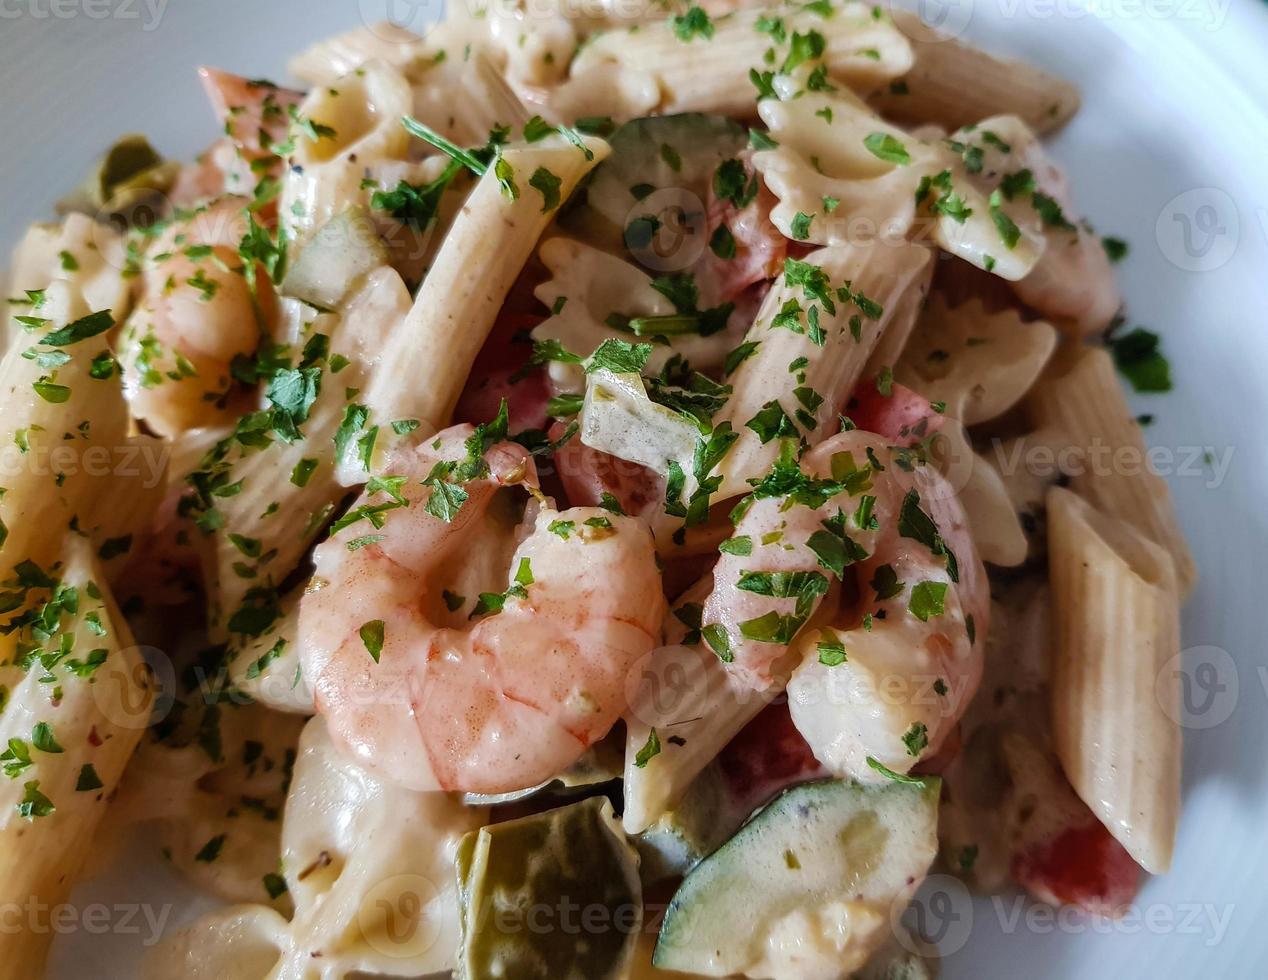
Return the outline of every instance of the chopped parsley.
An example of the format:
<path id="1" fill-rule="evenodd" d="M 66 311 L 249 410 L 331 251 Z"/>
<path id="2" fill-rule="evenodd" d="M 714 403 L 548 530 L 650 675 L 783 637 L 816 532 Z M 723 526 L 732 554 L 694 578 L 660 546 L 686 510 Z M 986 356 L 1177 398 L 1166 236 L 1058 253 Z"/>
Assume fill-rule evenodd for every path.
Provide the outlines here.
<path id="1" fill-rule="evenodd" d="M 383 620 L 374 620 L 364 623 L 359 630 L 359 635 L 367 651 L 376 664 L 380 662 L 380 658 L 385 638 L 385 624 Z"/>
<path id="2" fill-rule="evenodd" d="M 913 586 L 908 607 L 909 611 L 923 622 L 927 622 L 930 618 L 943 615 L 947 584 L 943 582 L 923 581 Z"/>
<path id="3" fill-rule="evenodd" d="M 926 788 L 926 782 L 922 778 L 896 772 L 883 764 L 873 757 L 868 756 L 866 760 L 868 766 L 888 779 L 892 781 L 922 788 Z"/>
<path id="4" fill-rule="evenodd" d="M 708 40 L 713 37 L 715 28 L 708 15 L 701 7 L 693 5 L 682 15 L 672 17 L 671 24 L 675 37 L 684 42 L 689 42 L 698 37 Z"/>
<path id="5" fill-rule="evenodd" d="M 927 726 L 921 722 L 914 722 L 901 738 L 909 755 L 918 758 L 923 750 L 928 746 L 928 739 Z"/>
<path id="6" fill-rule="evenodd" d="M 1169 363 L 1160 348 L 1159 335 L 1138 326 L 1125 334 L 1117 334 L 1112 327 L 1106 339 L 1116 367 L 1131 383 L 1135 391 L 1143 393 L 1157 393 L 1170 391 L 1172 387 Z"/>
<path id="7" fill-rule="evenodd" d="M 891 134 L 879 132 L 873 132 L 864 138 L 863 142 L 866 149 L 879 159 L 899 165 L 908 165 L 911 161 L 910 155 L 903 143 Z"/>
<path id="8" fill-rule="evenodd" d="M 641 769 L 646 767 L 652 758 L 659 754 L 661 750 L 661 744 L 655 728 L 650 729 L 646 743 L 640 748 L 635 757 L 635 766 Z"/>

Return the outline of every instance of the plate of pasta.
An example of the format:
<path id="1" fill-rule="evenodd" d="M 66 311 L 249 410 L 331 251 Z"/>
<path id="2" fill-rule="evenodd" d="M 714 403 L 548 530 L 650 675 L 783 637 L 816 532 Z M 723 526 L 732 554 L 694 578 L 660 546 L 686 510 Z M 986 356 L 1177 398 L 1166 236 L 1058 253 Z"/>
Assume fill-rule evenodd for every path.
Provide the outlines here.
<path id="1" fill-rule="evenodd" d="M 1 227 L 9 261 L 0 392 L 0 935 L 0 975 L 309 980 L 366 976 L 607 980 L 706 977 L 911 980 L 989 975 L 1251 975 L 1262 958 L 1265 670 L 1256 618 L 1268 477 L 1238 444 L 1268 407 L 1255 367 L 1263 293 L 1263 190 L 1253 178 L 1268 119 L 1250 97 L 1257 69 L 1231 30 L 1268 40 L 1259 11 L 1179 8 L 1162 18 L 957 5 L 893 6 L 838 0 L 360 3 L 353 5 L 52 5 L 18 9 L 0 42 L 22 97 L 0 110 L 7 132 L 47 133 L 47 153 L 10 141 L 0 159 L 25 189 Z M 118 85 L 114 100 L 52 83 L 73 76 Z M 1222 34 L 1228 56 L 1217 67 L 1193 33 Z"/>

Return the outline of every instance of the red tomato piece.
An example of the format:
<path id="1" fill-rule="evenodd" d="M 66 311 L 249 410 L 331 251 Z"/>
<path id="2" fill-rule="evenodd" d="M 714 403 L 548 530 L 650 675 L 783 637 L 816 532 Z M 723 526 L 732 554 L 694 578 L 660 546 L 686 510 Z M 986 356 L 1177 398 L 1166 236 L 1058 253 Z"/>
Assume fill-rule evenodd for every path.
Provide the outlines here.
<path id="1" fill-rule="evenodd" d="M 783 269 L 788 242 L 770 220 L 770 212 L 775 203 L 775 198 L 758 179 L 756 197 L 743 208 L 738 208 L 733 201 L 717 197 L 711 185 L 706 206 L 706 229 L 711 243 L 723 226 L 729 232 L 735 253 L 732 258 L 722 258 L 710 247 L 706 248 L 696 264 L 697 281 L 717 295 L 717 302 L 733 301 L 752 284 L 771 280 Z M 748 153 L 741 156 L 749 175 Z"/>
<path id="2" fill-rule="evenodd" d="M 554 453 L 554 463 L 570 506 L 599 506 L 605 492 L 615 497 L 627 515 L 644 515 L 652 512 L 661 505 L 664 495 L 664 480 L 654 471 L 639 464 L 627 461 L 587 446 L 576 435 Z M 551 439 L 559 440 L 566 428 L 560 423 L 551 430 Z"/>
<path id="3" fill-rule="evenodd" d="M 739 807 L 750 812 L 790 786 L 828 775 L 794 725 L 787 704 L 781 701 L 764 708 L 719 754 L 718 763 Z"/>
<path id="4" fill-rule="evenodd" d="M 1138 889 L 1140 869 L 1125 849 L 1098 820 L 1068 828 L 1053 838 L 1015 856 L 1012 863 L 1013 877 L 1040 900 L 1059 905 L 1072 905 L 1094 914 L 1112 916 L 1130 904 Z"/>
<path id="5" fill-rule="evenodd" d="M 933 409 L 931 403 L 922 396 L 900 384 L 894 383 L 888 396 L 880 393 L 874 379 L 864 379 L 857 387 L 845 412 L 858 428 L 878 434 L 896 445 L 915 445 L 940 430 L 945 418 Z"/>

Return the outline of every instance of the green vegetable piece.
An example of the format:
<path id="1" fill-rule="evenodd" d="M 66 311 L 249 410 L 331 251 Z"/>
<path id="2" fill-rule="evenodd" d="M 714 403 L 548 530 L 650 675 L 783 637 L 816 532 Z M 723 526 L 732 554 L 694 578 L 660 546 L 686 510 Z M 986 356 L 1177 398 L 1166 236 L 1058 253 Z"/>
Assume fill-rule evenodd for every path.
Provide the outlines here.
<path id="1" fill-rule="evenodd" d="M 95 215 L 101 211 L 121 215 L 132 224 L 134 215 L 138 220 L 134 223 L 147 223 L 140 220 L 140 206 L 171 189 L 179 170 L 178 162 L 164 160 L 143 135 L 129 134 L 118 139 L 104 154 L 91 174 L 79 188 L 58 202 L 57 209 L 60 214 L 77 211 Z"/>
<path id="2" fill-rule="evenodd" d="M 835 927 L 831 916 L 820 915 L 835 902 L 859 903 L 886 917 L 895 901 L 905 902 L 936 856 L 939 780 L 930 777 L 922 787 L 890 782 L 876 786 L 833 780 L 800 785 L 779 796 L 687 876 L 669 905 L 661 928 L 653 962 L 657 968 L 716 976 L 744 974 L 754 967 L 792 966 L 792 959 L 773 965 L 769 943 L 781 922 L 798 915 L 830 931 Z M 851 951 L 867 955 L 867 948 Z"/>
<path id="3" fill-rule="evenodd" d="M 461 936 L 455 976 L 469 980 L 513 977 L 519 980 L 616 980 L 626 974 L 642 924 L 642 895 L 637 856 L 625 837 L 606 797 L 591 797 L 565 807 L 482 828 L 460 841 L 457 860 Z"/>

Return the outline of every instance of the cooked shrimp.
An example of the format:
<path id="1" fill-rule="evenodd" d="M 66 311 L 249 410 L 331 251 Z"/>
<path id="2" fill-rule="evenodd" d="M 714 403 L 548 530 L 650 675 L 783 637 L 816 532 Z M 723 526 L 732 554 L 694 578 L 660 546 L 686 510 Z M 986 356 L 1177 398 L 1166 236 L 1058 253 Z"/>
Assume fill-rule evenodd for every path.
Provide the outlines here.
<path id="1" fill-rule="evenodd" d="M 247 229 L 243 213 L 244 199 L 228 198 L 168 227 L 152 246 L 153 265 L 143 273 L 141 298 L 124 331 L 121 356 L 124 365 L 125 389 L 134 413 L 159 434 L 171 438 L 192 427 L 229 419 L 235 412 L 226 402 L 232 388 L 231 365 L 235 357 L 253 354 L 274 315 L 274 296 L 267 275 L 257 267 L 253 293 L 238 247 Z"/>
<path id="2" fill-rule="evenodd" d="M 863 432 L 849 432 L 833 438 L 810 453 L 809 466 L 824 472 L 840 467 L 834 460 L 844 451 L 885 467 L 870 474 L 871 489 L 857 495 L 874 497 L 869 522 L 851 518 L 855 539 L 869 555 L 853 566 L 859 595 L 854 606 L 842 606 L 828 627 L 799 639 L 800 662 L 787 688 L 794 721 L 820 760 L 835 774 L 865 780 L 880 778 L 874 764 L 905 774 L 921 759 L 936 753 L 956 725 L 980 683 L 989 615 L 989 585 L 955 492 L 943 477 L 902 449 L 885 449 L 882 439 Z"/>
<path id="3" fill-rule="evenodd" d="M 944 480 L 912 451 L 890 447 L 878 435 L 852 430 L 827 440 L 796 464 L 784 459 L 763 483 L 714 570 L 715 585 L 703 608 L 703 636 L 741 682 L 760 690 L 779 682 L 791 661 L 799 660 L 788 686 L 793 719 L 820 761 L 835 774 L 876 779 L 869 756 L 901 773 L 922 757 L 935 752 L 968 702 L 980 678 L 982 657 L 972 638 L 988 616 L 987 582 L 958 504 Z M 846 588 L 828 627 L 807 629 L 836 576 Z M 780 492 L 763 498 L 763 485 Z"/>
<path id="4" fill-rule="evenodd" d="M 426 510 L 439 464 L 465 458 L 472 427 L 460 424 L 418 447 L 393 449 L 385 464 L 409 504 L 382 513 L 382 528 L 367 541 L 368 522 L 351 523 L 315 550 L 315 574 L 301 604 L 299 635 L 301 662 L 335 740 L 366 766 L 407 787 L 493 794 L 537 785 L 569 766 L 626 711 L 625 675 L 657 642 L 664 609 L 651 535 L 641 523 L 591 507 L 560 511 L 535 503 L 503 552 L 481 535 L 498 513 L 499 489 L 518 486 L 537 492 L 533 459 L 515 443 L 498 443 L 483 453 L 488 472 L 444 492 L 449 503 L 466 494 L 449 524 Z M 508 591 L 482 594 L 478 607 L 473 595 L 482 585 L 468 573 L 482 561 Z M 373 482 L 356 507 L 392 502 L 372 492 Z M 431 489 L 418 487 L 432 474 Z"/>

